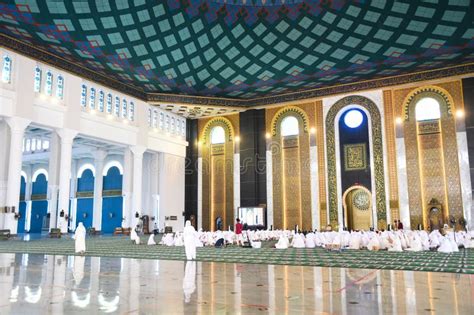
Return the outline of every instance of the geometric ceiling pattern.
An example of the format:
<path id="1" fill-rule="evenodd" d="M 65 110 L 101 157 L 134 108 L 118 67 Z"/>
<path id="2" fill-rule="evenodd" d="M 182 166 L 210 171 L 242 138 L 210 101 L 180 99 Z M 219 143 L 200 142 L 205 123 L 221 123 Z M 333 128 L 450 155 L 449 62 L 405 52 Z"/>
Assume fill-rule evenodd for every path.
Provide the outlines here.
<path id="1" fill-rule="evenodd" d="M 266 97 L 389 77 L 465 64 L 474 62 L 474 3 L 468 0 L 392 1 L 366 1 L 202 0 L 131 1 L 121 0 L 46 1 L 26 0 L 2 0 L 0 4 L 0 33 L 45 50 L 53 55 L 91 70 L 98 75 L 111 77 L 143 93 L 172 94 L 234 99 L 244 101 Z"/>

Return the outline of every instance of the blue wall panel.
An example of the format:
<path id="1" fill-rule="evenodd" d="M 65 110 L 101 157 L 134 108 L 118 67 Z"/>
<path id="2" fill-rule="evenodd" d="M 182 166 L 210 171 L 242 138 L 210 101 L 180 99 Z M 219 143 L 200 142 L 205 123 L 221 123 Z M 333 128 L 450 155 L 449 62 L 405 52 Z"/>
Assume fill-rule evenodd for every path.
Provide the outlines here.
<path id="1" fill-rule="evenodd" d="M 108 171 L 106 176 L 104 177 L 103 182 L 103 190 L 121 190 L 122 188 L 122 176 L 120 173 L 119 169 L 116 167 L 111 167 Z"/>
<path id="2" fill-rule="evenodd" d="M 120 196 L 116 197 L 107 197 L 103 198 L 102 223 L 102 227 L 101 229 L 102 233 L 113 233 L 116 227 L 121 227 L 122 223 L 122 219 L 123 213 L 122 209 L 123 207 L 123 198 Z"/>
<path id="3" fill-rule="evenodd" d="M 94 191 L 94 177 L 92 172 L 90 169 L 86 169 L 88 170 L 85 170 L 80 178 L 78 178 L 77 189 L 78 192 L 83 192 Z"/>
<path id="4" fill-rule="evenodd" d="M 33 182 L 32 189 L 32 195 L 43 195 L 47 194 L 47 189 L 48 183 L 44 174 L 39 174 L 41 175 L 38 175 L 35 182 Z"/>
<path id="5" fill-rule="evenodd" d="M 31 221 L 29 233 L 41 233 L 44 220 L 45 220 L 49 219 L 45 216 L 47 216 L 48 202 L 47 200 L 34 200 L 36 201 L 32 201 L 32 208 Z"/>
<path id="6" fill-rule="evenodd" d="M 25 231 L 26 213 L 26 202 L 22 201 L 20 201 L 19 206 L 19 211 L 20 217 L 18 220 L 17 234 L 18 233 L 24 233 Z"/>
<path id="7" fill-rule="evenodd" d="M 77 201 L 77 211 L 76 226 L 77 226 L 79 222 L 83 222 L 83 224 L 86 229 L 92 227 L 93 215 L 93 198 L 79 198 Z"/>

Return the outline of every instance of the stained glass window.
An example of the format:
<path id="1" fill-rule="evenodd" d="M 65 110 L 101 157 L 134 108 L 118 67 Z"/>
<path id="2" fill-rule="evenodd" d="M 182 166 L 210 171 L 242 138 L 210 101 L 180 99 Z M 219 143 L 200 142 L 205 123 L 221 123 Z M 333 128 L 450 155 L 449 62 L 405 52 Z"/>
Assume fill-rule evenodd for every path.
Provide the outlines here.
<path id="1" fill-rule="evenodd" d="M 51 71 L 48 71 L 46 74 L 46 80 L 44 89 L 44 93 L 49 96 L 53 95 L 52 94 L 53 82 L 53 75 Z"/>
<path id="2" fill-rule="evenodd" d="M 87 90 L 87 88 L 85 84 L 84 83 L 81 87 L 81 105 L 84 109 L 86 106 Z"/>
<path id="3" fill-rule="evenodd" d="M 281 125 L 281 135 L 284 136 L 289 136 L 298 135 L 299 133 L 298 121 L 296 117 L 292 116 L 287 116 L 282 120 Z"/>
<path id="4" fill-rule="evenodd" d="M 2 75 L 2 81 L 5 83 L 10 83 L 11 81 L 11 64 L 12 62 L 10 57 L 8 56 L 4 56 L 3 60 Z"/>
<path id="5" fill-rule="evenodd" d="M 424 97 L 418 101 L 415 108 L 415 112 L 416 120 L 418 121 L 431 120 L 440 119 L 441 115 L 439 102 L 435 99 L 430 97 Z"/>
<path id="6" fill-rule="evenodd" d="M 109 94 L 107 94 L 107 101 L 106 110 L 107 114 L 111 114 L 112 112 L 112 96 L 109 92 Z"/>
<path id="7" fill-rule="evenodd" d="M 41 84 L 41 70 L 37 65 L 35 69 L 34 82 L 34 91 L 36 92 L 40 92 Z"/>
<path id="8" fill-rule="evenodd" d="M 127 109 L 128 105 L 127 107 L 127 100 L 124 98 L 122 101 L 122 115 L 121 117 L 125 119 L 126 117 L 127 119 L 128 114 Z"/>
<path id="9" fill-rule="evenodd" d="M 211 131 L 210 136 L 211 140 L 211 144 L 218 144 L 225 143 L 225 133 L 224 129 L 220 126 L 215 126 Z"/>
<path id="10" fill-rule="evenodd" d="M 90 90 L 89 107 L 91 109 L 95 109 L 96 90 L 94 89 L 96 88 L 91 88 Z"/>
<path id="11" fill-rule="evenodd" d="M 101 89 L 99 92 L 98 105 L 98 109 L 101 113 L 102 112 L 104 111 L 104 93 Z"/>
<path id="12" fill-rule="evenodd" d="M 130 121 L 134 121 L 134 116 L 135 112 L 134 107 L 134 102 L 130 102 L 129 111 L 129 119 Z"/>
<path id="13" fill-rule="evenodd" d="M 114 108 L 114 112 L 115 116 L 119 117 L 120 115 L 120 98 L 118 97 L 116 97 L 115 100 Z"/>
<path id="14" fill-rule="evenodd" d="M 60 74 L 57 78 L 56 96 L 57 98 L 62 99 L 64 98 L 64 79 Z"/>

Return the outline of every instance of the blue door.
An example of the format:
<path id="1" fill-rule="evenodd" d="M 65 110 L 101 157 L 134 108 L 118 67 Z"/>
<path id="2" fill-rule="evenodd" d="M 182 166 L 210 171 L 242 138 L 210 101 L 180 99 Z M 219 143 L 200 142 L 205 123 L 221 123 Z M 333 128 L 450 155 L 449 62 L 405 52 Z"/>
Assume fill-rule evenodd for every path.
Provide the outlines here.
<path id="1" fill-rule="evenodd" d="M 103 190 L 111 195 L 103 198 L 102 215 L 102 226 L 101 228 L 103 233 L 113 233 L 116 227 L 122 227 L 123 208 L 122 185 L 122 176 L 119 169 L 114 166 L 107 171 L 107 175 L 103 179 Z"/>
<path id="2" fill-rule="evenodd" d="M 123 199 L 120 195 L 119 197 L 103 197 L 102 224 L 102 233 L 113 233 L 116 227 L 122 227 L 122 215 Z"/>
<path id="3" fill-rule="evenodd" d="M 48 201 L 46 200 L 47 192 L 47 187 L 48 183 L 45 174 L 39 174 L 35 180 L 32 185 L 32 207 L 31 212 L 30 233 L 41 233 L 43 228 L 43 222 L 46 222 L 48 220 L 47 215 L 48 205 Z"/>
<path id="4" fill-rule="evenodd" d="M 20 190 L 20 194 L 19 211 L 20 217 L 18 221 L 17 233 L 23 233 L 25 232 L 26 212 L 26 202 L 25 202 L 21 200 L 25 200 L 26 183 L 25 179 L 22 175 L 21 177 Z"/>
<path id="5" fill-rule="evenodd" d="M 77 190 L 78 193 L 86 194 L 89 197 L 82 198 L 77 199 L 76 224 L 76 228 L 81 221 L 86 229 L 87 229 L 92 227 L 93 219 L 93 197 L 89 196 L 93 195 L 94 187 L 94 176 L 91 170 L 88 169 L 83 172 L 81 177 L 79 179 L 78 177 Z"/>
<path id="6" fill-rule="evenodd" d="M 26 202 L 22 201 L 20 201 L 19 206 L 19 211 L 20 217 L 18 220 L 18 224 L 17 233 L 25 233 L 26 212 Z"/>
<path id="7" fill-rule="evenodd" d="M 78 198 L 77 201 L 76 222 L 76 228 L 78 224 L 81 221 L 86 229 L 92 227 L 93 217 L 93 198 Z"/>
<path id="8" fill-rule="evenodd" d="M 43 221 L 48 218 L 47 217 L 48 204 L 47 200 L 34 200 L 36 201 L 32 201 L 32 207 L 31 220 L 29 233 L 41 233 L 43 225 Z"/>

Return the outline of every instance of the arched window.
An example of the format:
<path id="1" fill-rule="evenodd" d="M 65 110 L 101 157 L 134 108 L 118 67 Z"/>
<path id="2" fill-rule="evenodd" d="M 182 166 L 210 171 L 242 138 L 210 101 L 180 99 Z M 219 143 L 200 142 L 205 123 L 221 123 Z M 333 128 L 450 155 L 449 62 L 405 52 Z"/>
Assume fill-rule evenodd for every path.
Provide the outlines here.
<path id="1" fill-rule="evenodd" d="M 165 118 L 163 113 L 160 113 L 159 123 L 159 127 L 162 131 L 163 130 L 165 126 L 164 123 Z"/>
<path id="2" fill-rule="evenodd" d="M 49 140 L 44 140 L 43 143 L 43 150 L 48 150 L 50 145 Z"/>
<path id="3" fill-rule="evenodd" d="M 31 141 L 32 140 L 28 139 L 26 141 L 25 147 L 25 151 L 28 152 L 31 150 Z"/>
<path id="4" fill-rule="evenodd" d="M 107 96 L 107 101 L 106 110 L 107 114 L 111 114 L 112 112 L 112 95 L 109 93 Z"/>
<path id="5" fill-rule="evenodd" d="M 37 66 L 35 67 L 34 84 L 34 92 L 40 92 L 41 84 L 41 69 Z"/>
<path id="6" fill-rule="evenodd" d="M 6 83 L 10 83 L 11 79 L 11 58 L 8 56 L 4 56 L 3 58 L 2 77 L 2 82 Z"/>
<path id="7" fill-rule="evenodd" d="M 170 132 L 174 134 L 175 132 L 175 119 L 173 116 L 171 119 L 171 125 L 170 129 L 171 128 Z"/>
<path id="8" fill-rule="evenodd" d="M 53 95 L 52 94 L 53 80 L 53 75 L 51 71 L 48 71 L 46 74 L 46 80 L 44 89 L 44 93 L 49 96 Z"/>
<path id="9" fill-rule="evenodd" d="M 57 98 L 62 99 L 63 99 L 64 95 L 64 79 L 60 74 L 57 78 L 56 96 Z"/>
<path id="10" fill-rule="evenodd" d="M 104 110 L 104 93 L 101 89 L 99 92 L 98 104 L 98 108 L 99 112 L 103 112 Z"/>
<path id="11" fill-rule="evenodd" d="M 158 111 L 155 109 L 153 112 L 153 120 L 152 124 L 153 128 L 157 128 L 158 115 L 159 115 Z"/>
<path id="12" fill-rule="evenodd" d="M 90 90 L 89 107 L 91 109 L 95 109 L 96 90 L 94 89 L 96 88 L 91 88 Z"/>
<path id="13" fill-rule="evenodd" d="M 128 115 L 127 110 L 128 106 L 127 105 L 127 100 L 124 98 L 122 101 L 122 116 L 120 116 L 124 119 L 128 118 L 127 117 L 127 113 Z"/>
<path id="14" fill-rule="evenodd" d="M 299 133 L 299 127 L 297 118 L 293 116 L 287 116 L 282 120 L 281 125 L 281 135 L 284 136 L 291 136 L 298 135 Z"/>
<path id="15" fill-rule="evenodd" d="M 84 109 L 86 106 L 87 90 L 87 88 L 85 84 L 84 83 L 81 87 L 81 105 Z"/>
<path id="16" fill-rule="evenodd" d="M 429 97 L 427 97 L 420 99 L 417 103 L 415 109 L 415 116 L 417 121 L 431 120 L 440 119 L 441 115 L 440 110 L 440 105 L 438 101 L 433 98 Z"/>
<path id="17" fill-rule="evenodd" d="M 148 123 L 149 127 L 152 127 L 152 110 L 150 107 L 148 110 Z"/>
<path id="18" fill-rule="evenodd" d="M 36 151 L 36 140 L 34 137 L 31 141 L 31 151 Z"/>
<path id="19" fill-rule="evenodd" d="M 225 143 L 225 132 L 222 126 L 217 126 L 213 128 L 210 133 L 211 144 L 220 144 Z"/>
<path id="20" fill-rule="evenodd" d="M 184 137 L 186 133 L 186 120 L 182 120 L 181 129 L 181 135 Z"/>
<path id="21" fill-rule="evenodd" d="M 119 117 L 120 115 L 120 98 L 117 96 L 115 99 L 114 109 L 114 113 L 116 117 Z"/>
<path id="22" fill-rule="evenodd" d="M 134 106 L 134 102 L 130 102 L 129 109 L 129 117 L 128 117 L 130 121 L 134 121 L 134 117 L 135 111 Z"/>
<path id="23" fill-rule="evenodd" d="M 170 116 L 168 115 L 166 115 L 165 120 L 165 129 L 168 133 L 170 130 Z"/>

